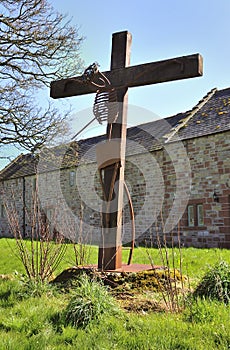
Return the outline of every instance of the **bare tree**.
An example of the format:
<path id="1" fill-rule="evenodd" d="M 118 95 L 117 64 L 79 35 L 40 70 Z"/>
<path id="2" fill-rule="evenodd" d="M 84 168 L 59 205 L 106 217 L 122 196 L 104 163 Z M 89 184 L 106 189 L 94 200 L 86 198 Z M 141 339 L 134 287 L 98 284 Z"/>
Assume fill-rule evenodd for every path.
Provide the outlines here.
<path id="1" fill-rule="evenodd" d="M 38 148 L 46 141 L 48 136 L 55 134 L 63 119 L 59 112 L 50 105 L 45 108 L 35 102 L 41 88 L 48 87 L 51 81 L 80 73 L 81 63 L 79 55 L 79 47 L 83 39 L 79 34 L 78 28 L 72 27 L 66 17 L 54 10 L 47 0 L 1 0 L 0 7 L 0 122 L 0 147 L 11 144 L 30 150 Z"/>

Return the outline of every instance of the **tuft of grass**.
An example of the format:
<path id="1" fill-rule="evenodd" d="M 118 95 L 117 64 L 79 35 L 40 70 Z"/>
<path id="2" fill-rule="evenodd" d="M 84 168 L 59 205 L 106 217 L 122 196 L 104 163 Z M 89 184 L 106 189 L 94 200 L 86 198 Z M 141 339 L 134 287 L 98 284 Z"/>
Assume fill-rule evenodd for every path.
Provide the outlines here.
<path id="1" fill-rule="evenodd" d="M 95 320 L 99 320 L 103 314 L 107 313 L 112 314 L 118 312 L 118 307 L 113 297 L 109 294 L 107 290 L 103 285 L 98 282 L 90 280 L 87 275 L 80 276 L 80 285 L 74 289 L 74 294 L 67 307 L 65 319 L 66 319 L 66 323 L 78 328 L 84 328 L 88 325 Z"/>
<path id="2" fill-rule="evenodd" d="M 226 304 L 230 304 L 230 266 L 226 261 L 221 261 L 215 265 L 208 270 L 196 288 L 193 294 L 194 297 L 207 298 L 211 300 L 217 300 L 225 303 Z"/>
<path id="3" fill-rule="evenodd" d="M 229 315 L 228 313 L 229 307 L 226 307 L 226 305 L 216 300 L 215 301 L 198 298 L 196 299 L 190 298 L 187 304 L 186 308 L 183 312 L 183 320 L 197 324 L 207 324 L 209 323 L 214 325 L 214 323 L 218 324 L 227 324 L 229 320 Z"/>

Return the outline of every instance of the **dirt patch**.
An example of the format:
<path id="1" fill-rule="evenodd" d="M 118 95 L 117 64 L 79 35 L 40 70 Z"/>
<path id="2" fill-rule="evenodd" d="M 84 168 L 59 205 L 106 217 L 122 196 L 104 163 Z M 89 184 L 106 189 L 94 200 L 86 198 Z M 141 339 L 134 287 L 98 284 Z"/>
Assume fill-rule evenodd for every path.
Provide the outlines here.
<path id="1" fill-rule="evenodd" d="M 168 284 L 180 282 L 186 280 L 186 277 L 181 275 L 179 271 L 177 270 L 172 271 L 164 268 L 150 270 L 138 272 L 102 272 L 92 268 L 76 267 L 72 267 L 65 270 L 52 281 L 52 283 L 59 283 L 65 286 L 69 284 L 73 281 L 78 279 L 82 274 L 87 274 L 90 278 L 98 280 L 102 282 L 113 289 L 124 291 L 131 291 L 136 290 L 140 291 L 144 290 L 159 291 L 163 288 Z"/>
<path id="2" fill-rule="evenodd" d="M 86 274 L 92 279 L 101 282 L 108 287 L 113 296 L 117 299 L 122 308 L 130 312 L 145 313 L 151 311 L 165 311 L 165 303 L 156 300 L 156 294 L 164 293 L 175 288 L 180 288 L 180 286 L 186 279 L 186 277 L 181 275 L 177 269 L 172 271 L 163 268 L 137 272 L 102 272 L 92 268 L 73 267 L 63 271 L 60 275 L 55 278 L 51 283 L 58 283 L 65 289 L 69 289 L 78 283 L 79 276 Z"/>
<path id="3" fill-rule="evenodd" d="M 154 295 L 149 293 L 148 294 L 142 293 L 136 293 L 130 294 L 124 293 L 120 293 L 115 296 L 118 302 L 122 308 L 128 312 L 133 312 L 143 314 L 145 314 L 149 312 L 160 312 L 165 311 L 165 305 L 162 303 L 156 300 Z"/>

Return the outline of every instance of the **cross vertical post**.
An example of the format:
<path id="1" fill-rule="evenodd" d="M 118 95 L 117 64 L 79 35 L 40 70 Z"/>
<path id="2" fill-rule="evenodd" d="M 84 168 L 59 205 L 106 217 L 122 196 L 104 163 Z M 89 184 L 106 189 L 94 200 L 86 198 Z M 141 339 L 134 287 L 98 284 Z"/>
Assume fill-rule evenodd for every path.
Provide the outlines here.
<path id="1" fill-rule="evenodd" d="M 102 230 L 102 241 L 99 248 L 98 261 L 98 269 L 115 270 L 122 267 L 122 244 L 121 240 L 122 230 L 122 217 L 123 199 L 124 179 L 125 159 L 126 137 L 127 116 L 128 98 L 128 87 L 124 87 L 117 90 L 117 100 L 119 105 L 119 109 L 117 121 L 113 125 L 112 130 L 110 135 L 110 124 L 107 125 L 107 138 L 116 139 L 120 144 L 120 165 L 117 170 L 116 181 L 116 192 L 109 215 L 109 227 L 106 227 L 106 208 L 103 209 Z M 132 37 L 130 33 L 126 31 L 123 32 L 114 33 L 112 39 L 111 70 L 126 67 L 130 65 L 130 53 Z M 105 196 L 108 198 L 113 177 L 115 164 L 104 168 L 104 180 Z"/>
<path id="2" fill-rule="evenodd" d="M 111 64 L 111 71 L 102 72 L 105 77 L 110 81 L 112 88 L 116 90 L 117 94 L 117 100 L 119 104 L 119 111 L 117 120 L 115 123 L 107 125 L 107 139 L 111 139 L 116 140 L 119 144 L 119 153 L 118 158 L 119 162 L 103 168 L 104 178 L 104 188 L 105 202 L 103 210 L 102 227 L 102 239 L 99 247 L 98 260 L 98 268 L 108 270 L 115 270 L 121 268 L 122 262 L 121 244 L 122 224 L 122 216 L 124 181 L 125 156 L 128 95 L 128 88 L 172 81 L 202 76 L 203 74 L 203 60 L 201 54 L 188 55 L 160 61 L 141 64 L 134 66 L 129 66 L 131 42 L 132 41 L 131 34 L 127 31 L 113 33 L 112 45 Z M 97 92 L 98 88 L 95 84 L 85 84 L 85 80 L 81 77 L 76 77 L 58 80 L 51 83 L 51 87 L 50 96 L 55 99 L 88 94 Z M 112 201 L 110 198 L 111 194 L 110 189 L 112 183 L 114 179 L 116 173 L 116 185 L 113 192 Z M 106 207 L 107 202 L 110 209 L 107 215 Z M 114 170 L 118 163 L 119 166 L 115 173 Z"/>

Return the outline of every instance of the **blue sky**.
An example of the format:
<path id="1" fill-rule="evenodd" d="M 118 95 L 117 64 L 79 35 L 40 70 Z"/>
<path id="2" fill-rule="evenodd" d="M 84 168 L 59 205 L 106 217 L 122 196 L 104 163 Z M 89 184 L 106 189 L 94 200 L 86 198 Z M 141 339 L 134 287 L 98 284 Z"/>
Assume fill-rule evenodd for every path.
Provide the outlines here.
<path id="1" fill-rule="evenodd" d="M 132 65 L 201 52 L 204 59 L 204 77 L 196 78 L 186 80 L 129 89 L 129 103 L 149 109 L 162 117 L 169 116 L 191 108 L 213 87 L 220 89 L 230 86 L 230 0 L 195 0 L 191 1 L 177 0 L 163 0 L 159 1 L 153 0 L 131 1 L 118 0 L 111 2 L 103 0 L 92 1 L 86 0 L 82 1 L 70 0 L 52 0 L 53 5 L 57 10 L 69 14 L 72 18 L 72 23 L 78 25 L 81 33 L 85 38 L 81 51 L 81 55 L 85 62 L 86 66 L 95 61 L 99 62 L 101 70 L 108 70 L 110 66 L 111 39 L 112 33 L 127 30 L 131 32 L 133 37 L 131 59 Z M 90 107 L 90 96 L 73 98 L 76 109 L 83 107 Z"/>
<path id="2" fill-rule="evenodd" d="M 71 0 L 51 0 L 53 6 L 58 10 L 71 16 L 73 24 L 79 26 L 79 31 L 85 38 L 81 50 L 81 55 L 86 67 L 94 61 L 99 62 L 101 71 L 110 69 L 111 41 L 112 33 L 127 30 L 132 33 L 132 44 L 131 61 L 132 65 L 161 60 L 169 58 L 197 53 L 202 54 L 204 61 L 204 73 L 203 77 L 129 89 L 129 103 L 149 110 L 161 117 L 165 117 L 191 109 L 208 91 L 215 87 L 222 89 L 230 86 L 230 24 L 229 20 L 230 10 L 230 0 L 195 0 L 191 1 L 177 0 L 163 0 L 159 1 L 153 0 L 131 1 L 118 0 L 111 2 L 103 0 L 92 1 L 88 0 L 81 1 Z M 76 113 L 85 108 L 91 108 L 93 103 L 93 96 L 88 95 L 72 98 L 71 102 L 73 110 L 79 123 L 79 129 L 83 124 Z M 131 125 L 149 121 L 149 114 L 143 117 L 128 120 Z M 88 136 L 83 133 L 83 137 Z"/>
<path id="3" fill-rule="evenodd" d="M 112 33 L 127 30 L 132 33 L 132 41 L 131 64 L 133 65 L 191 54 L 200 52 L 204 59 L 204 73 L 203 77 L 184 80 L 129 89 L 129 103 L 146 109 L 156 114 L 161 118 L 191 109 L 208 91 L 215 87 L 222 89 L 230 86 L 230 0 L 195 0 L 191 1 L 177 0 L 144 0 L 140 1 L 122 0 L 110 1 L 100 0 L 94 1 L 86 0 L 82 1 L 70 0 L 50 0 L 54 8 L 60 12 L 65 13 L 72 18 L 72 24 L 79 27 L 79 33 L 85 37 L 81 50 L 81 56 L 87 66 L 96 60 L 100 65 L 100 70 L 104 71 L 110 68 L 111 43 Z M 72 106 L 73 118 L 77 120 L 76 130 L 80 128 L 91 119 L 90 115 L 82 120 L 80 116 L 82 110 L 92 108 L 94 95 L 87 95 L 68 99 Z M 151 113 L 136 118 L 129 117 L 129 125 L 140 124 L 149 120 Z M 98 132 L 96 123 L 90 128 L 90 134 L 82 133 L 83 138 Z M 47 100 L 50 92 L 47 90 Z"/>

